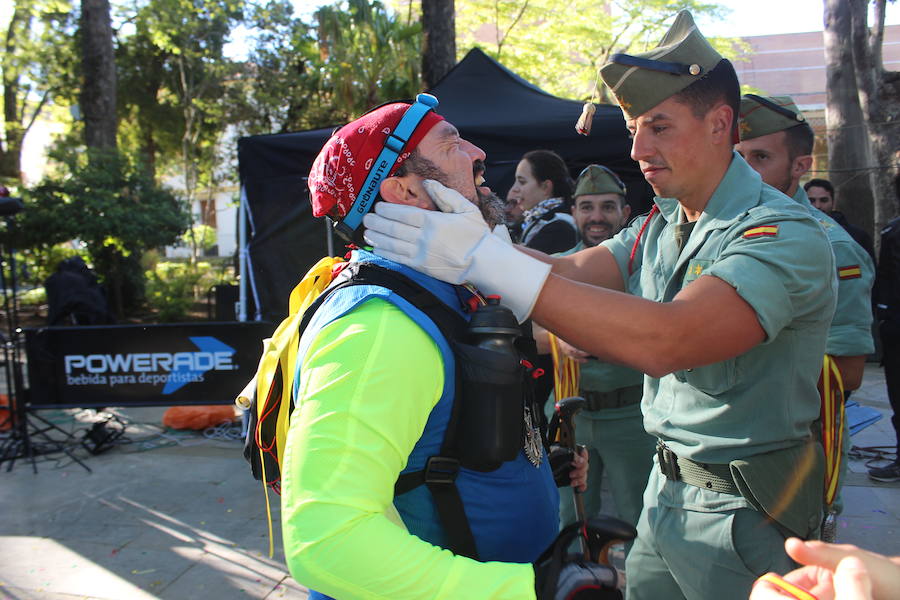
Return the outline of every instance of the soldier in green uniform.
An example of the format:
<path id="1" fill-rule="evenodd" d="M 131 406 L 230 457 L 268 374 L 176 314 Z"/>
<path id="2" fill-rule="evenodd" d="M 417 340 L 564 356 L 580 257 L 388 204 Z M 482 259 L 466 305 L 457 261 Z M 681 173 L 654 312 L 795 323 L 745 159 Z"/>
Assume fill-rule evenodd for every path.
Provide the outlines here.
<path id="1" fill-rule="evenodd" d="M 871 331 L 872 319 L 871 290 L 874 279 L 874 265 L 868 253 L 832 218 L 812 205 L 799 181 L 811 168 L 814 133 L 801 112 L 789 96 L 765 97 L 747 94 L 741 98 L 740 142 L 735 149 L 761 176 L 763 181 L 787 195 L 808 210 L 826 231 L 835 257 L 838 291 L 837 304 L 828 337 L 826 352 L 834 357 L 839 367 L 846 392 L 857 389 L 861 383 L 866 356 L 875 351 Z"/>
<path id="2" fill-rule="evenodd" d="M 598 360 L 560 340 L 560 347 L 569 357 L 581 363 L 579 393 L 587 402 L 585 408 L 575 416 L 576 441 L 590 451 L 589 481 L 593 482 L 583 495 L 586 515 L 594 515 L 601 511 L 601 478 L 606 474 L 618 517 L 636 526 L 641 509 L 643 493 L 651 467 L 656 439 L 644 430 L 640 406 L 643 389 L 643 374 L 631 368 Z M 614 172 L 600 165 L 590 165 L 577 177 L 572 212 L 582 239 L 575 247 L 557 256 L 565 256 L 595 246 L 617 234 L 627 223 L 631 210 L 625 199 L 626 187 Z M 576 520 L 571 491 L 560 490 L 560 522 L 562 526 Z"/>
<path id="3" fill-rule="evenodd" d="M 811 204 L 804 189 L 798 182 L 811 168 L 814 133 L 795 103 L 789 96 L 766 97 L 749 94 L 742 97 L 739 128 L 741 141 L 735 148 L 761 176 L 764 182 L 791 197 L 814 217 L 826 231 L 834 254 L 838 287 L 837 304 L 827 339 L 826 352 L 834 358 L 841 373 L 845 395 L 858 388 L 861 383 L 866 357 L 873 352 L 871 293 L 874 277 L 874 265 L 869 255 L 840 224 Z M 843 426 L 843 452 L 845 460 L 851 446 L 849 428 L 845 419 Z M 830 510 L 840 514 L 843 505 L 838 496 Z M 841 460 L 841 477 L 846 471 L 846 462 Z"/>
<path id="4" fill-rule="evenodd" d="M 624 364 L 646 373 L 641 407 L 646 431 L 660 440 L 645 494 L 636 540 L 626 561 L 628 600 L 747 597 L 755 579 L 767 571 L 786 572 L 795 566 L 784 550 L 784 536 L 815 537 L 821 520 L 824 457 L 809 428 L 820 412 L 817 383 L 835 302 L 834 260 L 825 232 L 803 207 L 768 185 L 734 150 L 740 95 L 735 69 L 707 43 L 688 12 L 681 12 L 656 49 L 637 55 L 614 54 L 600 73 L 622 108 L 633 139 L 632 154 L 656 194 L 652 210 L 602 244 L 565 257 L 549 257 L 528 249 L 514 248 L 492 232 L 462 195 L 430 183 L 427 190 L 443 213 L 381 203 L 366 219 L 367 237 L 379 253 L 447 281 L 468 281 L 488 293 L 498 293 L 521 320 L 529 316 L 559 337 L 603 360 Z"/>

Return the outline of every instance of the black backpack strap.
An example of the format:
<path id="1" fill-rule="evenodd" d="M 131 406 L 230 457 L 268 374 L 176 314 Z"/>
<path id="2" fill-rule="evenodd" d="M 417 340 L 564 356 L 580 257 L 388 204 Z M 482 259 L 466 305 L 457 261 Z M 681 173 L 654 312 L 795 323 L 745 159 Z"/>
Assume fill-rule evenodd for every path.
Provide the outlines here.
<path id="1" fill-rule="evenodd" d="M 429 457 L 424 470 L 401 474 L 395 484 L 394 497 L 408 492 L 422 485 L 426 485 L 433 498 L 438 515 L 447 537 L 449 549 L 456 555 L 477 559 L 477 548 L 456 482 L 460 466 L 459 460 L 453 456 L 459 412 L 460 377 L 455 377 L 455 396 L 440 455 Z M 339 274 L 334 283 L 325 290 L 307 310 L 299 328 L 302 334 L 312 316 L 330 294 L 341 288 L 356 285 L 373 285 L 389 289 L 423 312 L 450 342 L 461 339 L 467 323 L 465 319 L 425 288 L 401 273 L 372 263 L 351 263 Z"/>
<path id="2" fill-rule="evenodd" d="M 462 499 L 455 482 L 460 468 L 459 459 L 442 456 L 433 456 L 428 459 L 424 470 L 400 475 L 395 485 L 395 497 L 425 484 L 432 495 L 440 519 L 446 535 L 449 548 L 454 554 L 478 560 L 477 547 L 464 508 Z"/>

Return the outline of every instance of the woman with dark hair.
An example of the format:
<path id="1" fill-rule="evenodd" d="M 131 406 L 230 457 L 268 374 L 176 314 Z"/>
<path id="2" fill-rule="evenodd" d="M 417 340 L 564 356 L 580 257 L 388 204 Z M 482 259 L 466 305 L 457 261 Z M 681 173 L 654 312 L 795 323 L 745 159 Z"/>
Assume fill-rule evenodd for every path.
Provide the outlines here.
<path id="1" fill-rule="evenodd" d="M 522 210 L 524 219 L 522 224 L 520 240 L 523 245 L 549 254 L 568 250 L 578 243 L 578 232 L 571 213 L 572 197 L 574 183 L 562 158 L 551 150 L 534 150 L 525 154 L 516 168 L 516 180 L 508 195 L 518 198 L 518 206 Z"/>

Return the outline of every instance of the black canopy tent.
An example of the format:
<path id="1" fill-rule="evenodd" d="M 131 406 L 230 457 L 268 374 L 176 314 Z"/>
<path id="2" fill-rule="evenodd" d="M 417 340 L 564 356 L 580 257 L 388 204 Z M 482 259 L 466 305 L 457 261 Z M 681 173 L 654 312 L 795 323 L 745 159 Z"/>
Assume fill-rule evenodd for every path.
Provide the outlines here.
<path id="1" fill-rule="evenodd" d="M 536 148 L 553 149 L 565 159 L 574 177 L 589 163 L 603 164 L 615 170 L 629 186 L 629 201 L 636 215 L 649 207 L 649 190 L 636 165 L 629 157 L 630 143 L 620 108 L 607 105 L 597 106 L 590 137 L 576 134 L 574 126 L 582 110 L 582 103 L 554 97 L 516 75 L 478 49 L 472 49 L 431 91 L 439 100 L 438 112 L 459 129 L 461 136 L 482 148 L 487 154 L 485 179 L 492 189 L 503 196 L 512 184 L 516 165 L 523 153 Z M 238 152 L 243 207 L 247 221 L 247 242 L 241 245 L 242 256 L 248 260 L 242 286 L 249 280 L 258 318 L 277 321 L 285 316 L 290 289 L 313 263 L 329 252 L 327 225 L 312 217 L 306 181 L 311 164 L 334 128 L 240 138 Z"/>

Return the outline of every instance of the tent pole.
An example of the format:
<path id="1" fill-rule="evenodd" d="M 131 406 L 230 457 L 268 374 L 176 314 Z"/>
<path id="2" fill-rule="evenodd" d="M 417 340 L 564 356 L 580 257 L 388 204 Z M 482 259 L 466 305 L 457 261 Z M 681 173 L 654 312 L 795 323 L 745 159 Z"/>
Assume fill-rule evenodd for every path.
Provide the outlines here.
<path id="1" fill-rule="evenodd" d="M 246 228 L 247 224 L 246 211 L 248 208 L 245 188 L 241 184 L 240 193 L 239 220 L 238 229 L 239 263 L 239 295 L 238 322 L 245 322 L 247 319 L 247 287 L 246 274 L 247 264 L 246 255 L 247 251 Z"/>

